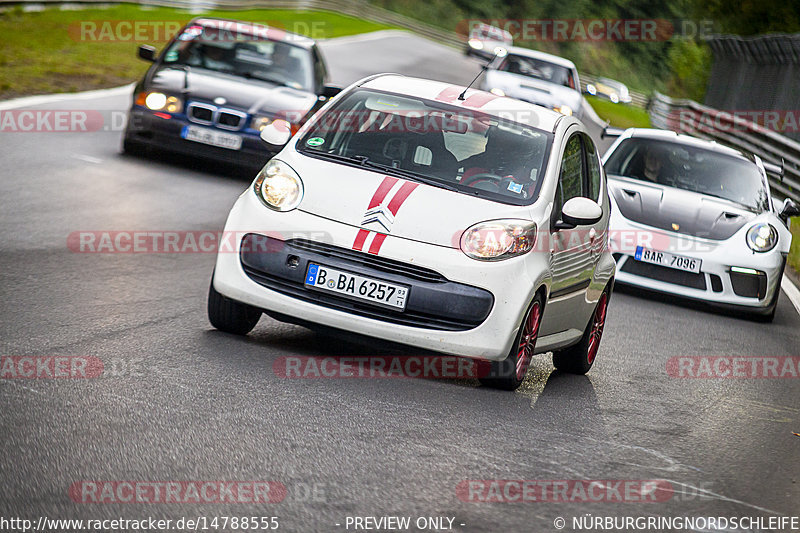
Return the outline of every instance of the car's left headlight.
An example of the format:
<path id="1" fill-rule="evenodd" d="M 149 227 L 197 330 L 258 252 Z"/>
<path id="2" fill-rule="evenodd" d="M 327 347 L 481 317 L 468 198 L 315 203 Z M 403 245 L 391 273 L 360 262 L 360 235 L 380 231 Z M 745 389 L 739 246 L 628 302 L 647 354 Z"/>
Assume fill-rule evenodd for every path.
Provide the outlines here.
<path id="1" fill-rule="evenodd" d="M 531 250 L 535 244 L 536 238 L 536 223 L 522 220 L 494 220 L 473 225 L 462 234 L 460 241 L 461 250 L 470 258 L 485 261 L 498 261 L 525 254 Z"/>
<path id="2" fill-rule="evenodd" d="M 573 113 L 572 109 L 569 106 L 565 105 L 561 105 L 563 106 L 555 107 L 554 110 L 562 114 L 567 116 L 571 116 Z"/>
<path id="3" fill-rule="evenodd" d="M 477 50 L 481 50 L 485 47 L 484 46 L 483 42 L 477 39 L 469 39 L 468 43 L 470 47 Z"/>
<path id="4" fill-rule="evenodd" d="M 759 223 L 754 225 L 747 231 L 746 238 L 748 245 L 753 251 L 763 253 L 771 250 L 776 246 L 778 239 L 778 232 L 772 225 L 765 223 Z"/>
<path id="5" fill-rule="evenodd" d="M 169 95 L 156 91 L 144 91 L 137 94 L 136 104 L 144 106 L 153 111 L 166 111 L 170 113 L 180 113 L 183 108 L 183 102 L 180 97 Z"/>
<path id="6" fill-rule="evenodd" d="M 290 211 L 296 208 L 300 203 L 304 194 L 303 182 L 295 171 L 287 164 L 277 159 L 272 159 L 267 164 L 258 174 L 254 183 L 254 192 L 267 207 L 282 212 Z"/>

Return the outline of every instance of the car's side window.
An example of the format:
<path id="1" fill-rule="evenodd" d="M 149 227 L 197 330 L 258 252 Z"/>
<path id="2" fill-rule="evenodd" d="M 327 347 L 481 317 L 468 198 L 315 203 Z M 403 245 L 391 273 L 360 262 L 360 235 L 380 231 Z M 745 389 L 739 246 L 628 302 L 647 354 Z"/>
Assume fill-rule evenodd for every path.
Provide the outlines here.
<path id="1" fill-rule="evenodd" d="M 588 135 L 584 135 L 583 139 L 586 155 L 588 186 L 586 196 L 593 200 L 598 201 L 600 192 L 601 182 L 601 176 L 602 172 L 597 152 L 594 143 Z"/>
<path id="2" fill-rule="evenodd" d="M 581 140 L 579 134 L 573 134 L 567 142 L 562 160 L 561 169 L 554 204 L 554 217 L 558 218 L 563 206 L 569 199 L 585 195 L 585 174 L 583 160 L 583 153 Z"/>

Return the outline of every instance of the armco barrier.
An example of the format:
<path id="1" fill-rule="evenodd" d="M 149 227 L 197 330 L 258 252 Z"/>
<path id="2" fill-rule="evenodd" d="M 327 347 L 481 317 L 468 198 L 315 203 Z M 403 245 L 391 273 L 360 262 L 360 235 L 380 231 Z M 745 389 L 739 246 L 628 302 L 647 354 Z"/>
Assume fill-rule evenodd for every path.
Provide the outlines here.
<path id="1" fill-rule="evenodd" d="M 674 99 L 656 92 L 650 105 L 650 119 L 653 127 L 667 129 L 714 141 L 756 154 L 765 161 L 785 166 L 783 179 L 770 175 L 770 186 L 777 196 L 788 197 L 800 203 L 800 144 L 774 131 L 729 112 L 722 111 L 705 106 L 691 100 Z"/>

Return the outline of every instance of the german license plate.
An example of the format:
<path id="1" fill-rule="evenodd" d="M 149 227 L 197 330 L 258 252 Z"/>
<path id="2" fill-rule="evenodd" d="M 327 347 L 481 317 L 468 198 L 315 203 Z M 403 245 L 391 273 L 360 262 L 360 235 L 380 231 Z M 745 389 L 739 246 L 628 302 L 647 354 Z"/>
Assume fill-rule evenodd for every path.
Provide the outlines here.
<path id="1" fill-rule="evenodd" d="M 650 249 L 638 246 L 635 253 L 634 259 L 640 261 L 659 265 L 679 270 L 696 273 L 700 272 L 702 262 L 701 260 Z"/>
<path id="2" fill-rule="evenodd" d="M 242 145 L 242 137 L 238 135 L 221 132 L 212 129 L 189 125 L 183 127 L 181 135 L 184 139 L 209 145 L 234 150 L 239 150 Z"/>
<path id="3" fill-rule="evenodd" d="M 305 286 L 381 305 L 401 310 L 405 308 L 409 290 L 407 287 L 343 271 L 310 262 L 305 280 Z"/>

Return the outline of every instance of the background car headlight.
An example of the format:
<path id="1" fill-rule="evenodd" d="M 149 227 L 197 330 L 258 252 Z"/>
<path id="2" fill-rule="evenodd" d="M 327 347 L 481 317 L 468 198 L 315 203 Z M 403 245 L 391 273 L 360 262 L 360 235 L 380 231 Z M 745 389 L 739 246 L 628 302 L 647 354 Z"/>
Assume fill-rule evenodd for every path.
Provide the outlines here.
<path id="1" fill-rule="evenodd" d="M 502 97 L 506 95 L 506 94 L 502 89 L 498 88 L 493 88 L 489 91 L 494 95 Z"/>
<path id="2" fill-rule="evenodd" d="M 461 236 L 460 245 L 462 251 L 469 257 L 477 260 L 490 261 L 502 260 L 521 255 L 530 251 L 534 246 L 536 239 L 536 223 L 520 220 L 496 220 L 476 224 L 465 231 Z"/>
<path id="3" fill-rule="evenodd" d="M 555 107 L 554 110 L 562 114 L 567 116 L 571 116 L 573 113 L 572 109 L 568 106 L 567 105 L 563 105 L 559 107 Z"/>
<path id="4" fill-rule="evenodd" d="M 301 202 L 304 191 L 302 181 L 295 171 L 285 163 L 273 158 L 259 173 L 254 183 L 254 191 L 260 200 L 269 208 L 283 212 L 295 209 Z"/>
<path id="5" fill-rule="evenodd" d="M 477 50 L 482 50 L 484 47 L 483 42 L 477 39 L 470 39 L 468 42 L 469 46 Z"/>
<path id="6" fill-rule="evenodd" d="M 251 128 L 257 131 L 261 131 L 268 125 L 273 122 L 273 118 L 264 116 L 254 116 L 251 122 Z"/>
<path id="7" fill-rule="evenodd" d="M 760 223 L 752 226 L 748 231 L 746 237 L 748 245 L 754 252 L 766 252 L 772 249 L 776 246 L 778 239 L 778 235 L 777 231 L 772 225 L 764 223 Z"/>
<path id="8" fill-rule="evenodd" d="M 170 113 L 180 113 L 183 108 L 183 102 L 179 97 L 167 95 L 163 93 L 155 91 L 142 92 L 137 95 L 136 104 L 144 106 L 153 111 L 166 111 Z"/>
<path id="9" fill-rule="evenodd" d="M 596 95 L 597 91 L 595 86 L 592 84 L 587 84 L 586 88 L 586 92 L 590 94 L 591 95 Z"/>

